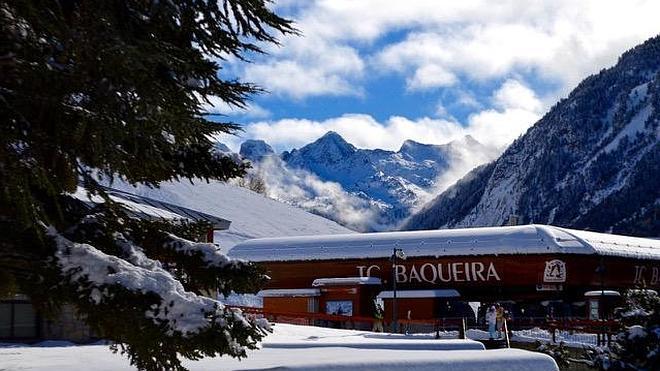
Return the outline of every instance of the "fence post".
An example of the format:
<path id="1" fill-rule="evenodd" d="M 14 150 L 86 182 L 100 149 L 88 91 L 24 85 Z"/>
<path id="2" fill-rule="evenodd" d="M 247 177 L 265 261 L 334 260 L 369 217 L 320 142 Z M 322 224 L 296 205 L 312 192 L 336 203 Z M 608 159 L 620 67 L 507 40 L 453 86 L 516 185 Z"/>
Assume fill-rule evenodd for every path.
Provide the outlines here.
<path id="1" fill-rule="evenodd" d="M 462 339 L 466 339 L 466 322 L 464 316 L 461 320 L 461 324 L 459 328 L 459 338 Z"/>
<path id="2" fill-rule="evenodd" d="M 552 342 L 555 343 L 556 343 L 556 327 L 552 326 L 554 327 L 551 327 L 552 333 Z"/>
<path id="3" fill-rule="evenodd" d="M 510 348 L 510 340 L 508 326 L 506 318 L 503 319 L 503 324 L 504 328 L 503 328 L 505 335 L 506 348 Z"/>

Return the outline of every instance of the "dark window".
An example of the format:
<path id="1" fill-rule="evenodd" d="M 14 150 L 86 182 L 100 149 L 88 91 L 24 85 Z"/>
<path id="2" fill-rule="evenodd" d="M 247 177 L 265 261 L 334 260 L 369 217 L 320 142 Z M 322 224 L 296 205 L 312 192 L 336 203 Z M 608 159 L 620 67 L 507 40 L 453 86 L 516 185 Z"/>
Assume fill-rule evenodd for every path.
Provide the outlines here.
<path id="1" fill-rule="evenodd" d="M 38 317 L 33 307 L 29 302 L 19 301 L 5 301 L 0 303 L 0 338 L 7 339 L 32 339 L 38 337 Z"/>
<path id="2" fill-rule="evenodd" d="M 8 338 L 11 336 L 12 310 L 12 304 L 8 303 L 4 303 L 0 302 L 0 338 Z"/>

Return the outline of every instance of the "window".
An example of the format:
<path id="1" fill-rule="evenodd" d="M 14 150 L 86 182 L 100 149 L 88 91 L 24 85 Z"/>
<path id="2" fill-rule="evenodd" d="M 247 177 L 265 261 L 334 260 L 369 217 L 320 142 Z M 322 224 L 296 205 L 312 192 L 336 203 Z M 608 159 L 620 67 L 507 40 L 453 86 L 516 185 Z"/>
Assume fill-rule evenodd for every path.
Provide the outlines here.
<path id="1" fill-rule="evenodd" d="M 599 304 L 598 300 L 590 300 L 589 303 L 589 317 L 591 320 L 595 320 L 599 319 L 600 315 L 599 314 Z"/>
<path id="2" fill-rule="evenodd" d="M 5 303 L 0 302 L 0 338 L 9 338 L 11 335 L 12 312 L 11 304 Z"/>
<path id="3" fill-rule="evenodd" d="M 37 315 L 33 307 L 29 302 L 17 301 L 5 301 L 0 303 L 0 338 L 9 339 L 25 339 L 38 337 L 38 328 Z"/>
<path id="4" fill-rule="evenodd" d="M 326 314 L 337 315 L 352 316 L 353 307 L 353 303 L 349 299 L 344 301 L 326 301 Z"/>

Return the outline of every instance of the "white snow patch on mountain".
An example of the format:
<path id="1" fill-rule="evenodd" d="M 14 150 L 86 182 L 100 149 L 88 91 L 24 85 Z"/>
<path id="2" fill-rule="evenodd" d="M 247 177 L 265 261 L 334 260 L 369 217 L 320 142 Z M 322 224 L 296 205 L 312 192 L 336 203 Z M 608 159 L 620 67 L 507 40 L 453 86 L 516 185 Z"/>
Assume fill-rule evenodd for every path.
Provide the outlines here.
<path id="1" fill-rule="evenodd" d="M 653 107 L 649 104 L 637 113 L 630 121 L 617 135 L 603 150 L 603 152 L 610 152 L 618 147 L 621 141 L 624 137 L 628 137 L 630 141 L 639 133 L 645 131 L 645 125 L 648 119 L 651 115 L 653 111 Z"/>

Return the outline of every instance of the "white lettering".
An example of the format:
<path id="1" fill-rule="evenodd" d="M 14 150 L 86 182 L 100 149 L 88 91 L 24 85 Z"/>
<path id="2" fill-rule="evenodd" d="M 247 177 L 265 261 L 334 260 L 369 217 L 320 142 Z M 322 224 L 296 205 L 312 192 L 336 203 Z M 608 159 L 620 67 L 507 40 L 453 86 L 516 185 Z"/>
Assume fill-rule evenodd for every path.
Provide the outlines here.
<path id="1" fill-rule="evenodd" d="M 407 282 L 412 282 L 413 279 L 417 280 L 417 282 L 422 282 L 415 266 L 416 265 L 412 265 L 411 268 L 410 273 L 408 279 L 410 280 Z"/>
<path id="2" fill-rule="evenodd" d="M 485 280 L 490 280 L 491 275 L 492 276 L 498 281 L 500 281 L 500 278 L 496 271 L 494 266 L 492 262 L 490 262 L 489 265 L 487 273 L 487 279 Z"/>
<path id="3" fill-rule="evenodd" d="M 437 279 L 437 272 L 434 265 L 430 263 L 426 263 L 421 266 L 420 270 L 421 278 L 425 281 L 430 283 L 434 283 Z M 429 268 L 433 278 L 429 278 L 427 275 L 428 270 L 429 272 Z"/>
<path id="4" fill-rule="evenodd" d="M 643 273 L 646 268 L 645 266 L 635 266 L 635 277 L 633 283 L 636 284 L 641 284 L 645 281 L 644 278 Z"/>
<path id="5" fill-rule="evenodd" d="M 659 281 L 659 268 L 657 267 L 652 267 L 652 275 L 650 283 L 650 285 L 657 285 Z"/>
<path id="6" fill-rule="evenodd" d="M 461 278 L 461 279 L 458 278 L 459 274 L 463 274 L 465 272 L 459 269 L 460 266 L 462 268 L 463 263 L 453 263 L 451 264 L 453 272 L 453 277 L 455 282 L 461 282 L 465 280 Z"/>
<path id="7" fill-rule="evenodd" d="M 396 282 L 407 282 L 406 267 L 402 265 L 395 265 L 395 270 Z"/>
<path id="8" fill-rule="evenodd" d="M 380 271 L 380 267 L 377 265 L 372 265 L 368 267 L 366 271 L 366 275 L 369 277 L 372 277 L 372 270 L 375 269 L 379 271 Z"/>
<path id="9" fill-rule="evenodd" d="M 472 265 L 472 269 L 474 280 L 474 281 L 478 281 L 477 277 L 482 281 L 486 281 L 486 280 L 482 274 L 484 270 L 484 264 L 480 262 L 473 262 Z"/>
<path id="10" fill-rule="evenodd" d="M 433 284 L 439 283 L 480 281 L 484 282 L 493 280 L 498 281 L 502 280 L 493 262 L 484 263 L 482 262 L 454 262 L 452 263 L 424 263 L 419 268 L 414 264 L 407 266 L 398 264 L 393 266 L 396 282 L 407 283 L 411 283 L 415 282 L 420 283 L 425 282 Z M 382 269 L 379 265 L 362 265 L 356 267 L 360 277 L 366 277 L 379 276 Z M 641 283 L 645 278 L 645 271 L 651 270 L 644 266 L 636 266 L 635 279 L 635 283 Z M 660 282 L 660 269 L 657 267 L 653 267 L 651 284 L 656 285 Z"/>
<path id="11" fill-rule="evenodd" d="M 442 264 L 439 264 L 437 265 L 438 269 L 438 276 L 442 282 L 450 282 L 451 280 L 451 267 L 448 263 L 447 266 L 447 275 L 446 279 L 443 275 L 443 268 Z"/>

